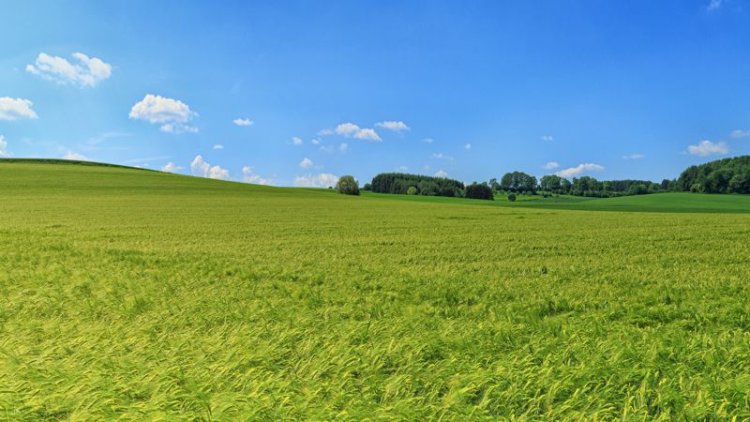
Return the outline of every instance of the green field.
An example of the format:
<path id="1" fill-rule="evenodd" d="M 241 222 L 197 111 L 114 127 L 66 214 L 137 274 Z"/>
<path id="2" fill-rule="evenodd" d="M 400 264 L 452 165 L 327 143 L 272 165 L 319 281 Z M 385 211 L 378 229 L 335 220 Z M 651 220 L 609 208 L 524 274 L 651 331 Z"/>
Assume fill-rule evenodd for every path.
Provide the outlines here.
<path id="1" fill-rule="evenodd" d="M 198 419 L 225 420 L 291 419 L 338 420 L 626 419 L 750 419 L 750 218 L 747 197 L 669 194 L 604 200 L 519 201 L 515 203 L 370 195 L 347 197 L 325 190 L 262 187 L 115 167 L 8 162 L 0 164 L 0 420 Z"/>

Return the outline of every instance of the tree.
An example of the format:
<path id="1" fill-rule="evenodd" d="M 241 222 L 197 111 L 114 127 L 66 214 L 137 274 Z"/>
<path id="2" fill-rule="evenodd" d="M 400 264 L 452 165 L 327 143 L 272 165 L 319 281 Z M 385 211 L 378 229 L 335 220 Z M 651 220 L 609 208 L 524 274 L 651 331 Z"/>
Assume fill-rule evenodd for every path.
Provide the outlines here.
<path id="1" fill-rule="evenodd" d="M 489 184 L 490 188 L 494 191 L 498 191 L 501 189 L 501 185 L 498 183 L 496 178 L 491 178 L 489 182 Z"/>
<path id="2" fill-rule="evenodd" d="M 522 172 L 515 171 L 510 173 L 506 173 L 501 179 L 500 185 L 503 190 L 510 192 L 520 192 L 535 193 L 537 186 L 537 178 Z"/>
<path id="3" fill-rule="evenodd" d="M 493 200 L 494 198 L 493 191 L 488 185 L 484 184 L 473 183 L 465 187 L 465 197 L 472 199 Z"/>
<path id="4" fill-rule="evenodd" d="M 417 195 L 418 193 L 418 189 L 414 186 L 410 186 L 407 190 L 407 195 Z"/>
<path id="5" fill-rule="evenodd" d="M 360 193 L 358 183 L 353 176 L 345 175 L 340 178 L 336 185 L 336 188 L 339 193 L 347 195 L 359 195 Z"/>
<path id="6" fill-rule="evenodd" d="M 540 190 L 555 193 L 561 193 L 562 185 L 562 178 L 556 175 L 549 175 L 543 176 L 540 180 Z"/>
<path id="7" fill-rule="evenodd" d="M 515 202 L 517 198 L 515 193 L 509 193 L 507 196 L 508 201 L 513 202 Z"/>

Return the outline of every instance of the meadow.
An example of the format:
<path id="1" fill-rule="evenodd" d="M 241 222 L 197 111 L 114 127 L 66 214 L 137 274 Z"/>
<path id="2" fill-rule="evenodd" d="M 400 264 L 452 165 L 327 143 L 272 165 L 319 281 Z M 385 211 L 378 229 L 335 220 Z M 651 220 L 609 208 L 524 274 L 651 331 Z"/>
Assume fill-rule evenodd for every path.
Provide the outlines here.
<path id="1" fill-rule="evenodd" d="M 124 168 L 26 162 L 2 162 L 0 172 L 0 420 L 192 419 L 215 420 L 301 419 L 372 420 L 618 419 L 647 420 L 750 418 L 750 219 L 743 196 L 651 196 L 634 199 L 649 204 L 622 208 L 623 197 L 597 211 L 593 202 L 544 205 L 424 198 L 348 197 L 326 190 L 263 187 Z M 700 207 L 701 201 L 725 204 Z"/>

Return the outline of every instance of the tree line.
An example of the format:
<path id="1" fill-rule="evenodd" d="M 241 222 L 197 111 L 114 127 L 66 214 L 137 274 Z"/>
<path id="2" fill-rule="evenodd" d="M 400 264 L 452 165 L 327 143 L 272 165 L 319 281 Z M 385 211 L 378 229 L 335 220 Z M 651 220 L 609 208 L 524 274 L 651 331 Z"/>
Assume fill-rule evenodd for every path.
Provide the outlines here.
<path id="1" fill-rule="evenodd" d="M 534 176 L 518 171 L 505 173 L 499 180 L 495 178 L 485 182 L 467 185 L 457 180 L 447 178 L 401 173 L 382 173 L 374 177 L 371 183 L 366 184 L 364 189 L 379 193 L 456 197 L 492 200 L 497 195 L 505 195 L 513 201 L 518 194 L 535 195 L 568 195 L 603 198 L 621 196 L 639 195 L 664 192 L 740 193 L 745 194 L 750 193 L 750 155 L 720 160 L 689 167 L 675 180 L 664 179 L 660 182 L 628 179 L 622 180 L 599 180 L 590 176 L 577 177 L 570 180 L 557 175 L 546 175 L 538 179 Z"/>
<path id="2" fill-rule="evenodd" d="M 746 194 L 750 193 L 750 156 L 742 156 L 738 157 L 718 160 L 703 164 L 692 166 L 683 171 L 675 183 L 675 189 L 680 191 L 689 192 L 712 193 L 735 193 Z"/>
<path id="3" fill-rule="evenodd" d="M 469 185 L 464 185 L 464 183 L 454 179 L 402 173 L 382 173 L 374 177 L 372 181 L 364 186 L 364 190 L 380 193 L 411 195 L 440 196 L 449 197 L 462 197 L 474 199 L 481 199 L 492 200 L 494 196 L 492 190 L 485 184 L 473 183 Z"/>

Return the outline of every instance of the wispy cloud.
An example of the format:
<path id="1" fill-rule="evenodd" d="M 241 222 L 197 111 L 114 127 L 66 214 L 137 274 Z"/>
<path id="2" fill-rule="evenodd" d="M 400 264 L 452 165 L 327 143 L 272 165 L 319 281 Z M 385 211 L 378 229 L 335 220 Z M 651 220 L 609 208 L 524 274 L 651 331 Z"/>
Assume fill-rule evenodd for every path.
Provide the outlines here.
<path id="1" fill-rule="evenodd" d="M 435 177 L 444 178 L 448 177 L 448 173 L 446 171 L 442 170 L 438 170 L 434 175 Z"/>
<path id="2" fill-rule="evenodd" d="M 739 139 L 747 137 L 750 137 L 750 130 L 746 130 L 736 129 L 738 130 L 734 130 L 730 133 L 730 137 L 735 139 Z"/>
<path id="3" fill-rule="evenodd" d="M 172 162 L 169 162 L 161 168 L 161 171 L 166 172 L 175 173 L 179 171 L 180 170 L 184 169 L 184 167 L 179 166 Z"/>
<path id="4" fill-rule="evenodd" d="M 464 145 L 464 149 L 469 150 L 473 149 L 472 148 L 472 144 L 468 143 Z"/>
<path id="5" fill-rule="evenodd" d="M 635 154 L 624 155 L 622 158 L 626 160 L 639 160 L 645 158 L 645 155 L 637 153 L 633 153 Z"/>
<path id="6" fill-rule="evenodd" d="M 213 145 L 212 149 L 215 150 L 223 150 L 224 148 L 224 146 L 220 144 L 215 144 L 217 145 Z"/>
<path id="7" fill-rule="evenodd" d="M 206 161 L 201 155 L 197 155 L 190 164 L 191 172 L 194 175 L 208 178 L 225 180 L 230 178 L 229 171 L 217 165 L 212 165 Z"/>
<path id="8" fill-rule="evenodd" d="M 95 57 L 90 57 L 78 51 L 71 56 L 76 60 L 74 64 L 62 57 L 52 56 L 42 52 L 37 57 L 34 64 L 27 64 L 26 71 L 30 73 L 41 77 L 48 80 L 63 84 L 77 85 L 81 87 L 94 87 L 100 82 L 109 78 L 112 72 L 112 66 L 100 59 Z"/>
<path id="9" fill-rule="evenodd" d="M 370 128 L 362 128 L 357 125 L 353 123 L 348 122 L 337 125 L 337 126 L 334 130 L 335 133 L 346 137 L 352 137 L 357 139 L 368 140 L 378 142 L 382 140 L 375 130 Z"/>
<path id="10" fill-rule="evenodd" d="M 313 161 L 306 157 L 299 163 L 299 167 L 305 169 L 309 168 L 313 166 Z"/>
<path id="11" fill-rule="evenodd" d="M 438 153 L 434 153 L 432 154 L 432 158 L 444 160 L 451 161 L 454 159 L 452 156 L 439 152 Z"/>
<path id="12" fill-rule="evenodd" d="M 0 121 L 13 121 L 21 119 L 37 119 L 38 117 L 32 108 L 33 104 L 30 100 L 20 98 L 0 97 Z"/>
<path id="13" fill-rule="evenodd" d="M 0 157 L 6 157 L 9 155 L 7 149 L 7 142 L 2 134 L 1 136 L 0 134 Z"/>
<path id="14" fill-rule="evenodd" d="M 87 157 L 79 153 L 74 152 L 69 150 L 60 158 L 67 160 L 83 161 L 87 161 L 88 159 Z"/>
<path id="15" fill-rule="evenodd" d="M 559 163 L 555 161 L 552 161 L 545 163 L 543 166 L 544 169 L 549 170 L 553 170 L 559 168 Z"/>
<path id="16" fill-rule="evenodd" d="M 708 11 L 713 11 L 718 10 L 722 6 L 725 1 L 723 0 L 710 0 L 707 6 L 706 7 Z"/>
<path id="17" fill-rule="evenodd" d="M 554 141 L 554 137 L 551 135 L 544 135 L 540 138 L 544 141 L 545 141 L 549 142 Z"/>
<path id="18" fill-rule="evenodd" d="M 569 178 L 578 176 L 585 172 L 596 172 L 603 171 L 604 167 L 598 164 L 590 163 L 582 163 L 575 167 L 567 168 L 557 172 L 556 175 L 565 178 Z"/>
<path id="19" fill-rule="evenodd" d="M 401 121 L 382 121 L 384 122 L 379 122 L 374 125 L 381 128 L 399 133 L 403 131 L 409 131 L 410 127 Z"/>
<path id="20" fill-rule="evenodd" d="M 233 120 L 233 123 L 238 126 L 244 127 L 248 127 L 254 125 L 254 121 L 248 118 L 237 118 Z"/>
<path id="21" fill-rule="evenodd" d="M 268 185 L 272 184 L 271 180 L 265 178 L 260 176 L 261 175 L 256 174 L 251 166 L 243 166 L 242 170 L 243 178 L 243 182 L 248 183 L 262 185 Z"/>
<path id="22" fill-rule="evenodd" d="M 195 133 L 198 129 L 189 125 L 190 121 L 198 114 L 191 110 L 189 106 L 181 101 L 156 95 L 147 94 L 144 99 L 135 104 L 131 109 L 129 116 L 132 119 L 144 120 L 154 124 L 159 124 L 161 132 L 176 133 L 190 132 Z"/>
<path id="23" fill-rule="evenodd" d="M 295 177 L 294 184 L 299 187 L 315 187 L 319 188 L 332 187 L 336 185 L 338 181 L 339 177 L 335 175 L 328 173 L 319 173 L 321 174 L 314 175 L 312 174 L 300 176 Z"/>
<path id="24" fill-rule="evenodd" d="M 294 145 L 298 146 L 303 144 L 303 140 L 300 138 L 295 136 L 291 138 L 292 140 L 293 145 Z"/>
<path id="25" fill-rule="evenodd" d="M 422 142 L 429 144 L 432 144 L 434 141 L 434 139 L 430 138 L 426 138 L 422 139 Z"/>
<path id="26" fill-rule="evenodd" d="M 692 145 L 688 146 L 687 150 L 689 154 L 703 157 L 715 155 L 723 155 L 729 153 L 729 147 L 725 142 L 721 142 L 715 143 L 709 140 L 703 140 L 696 145 Z"/>

